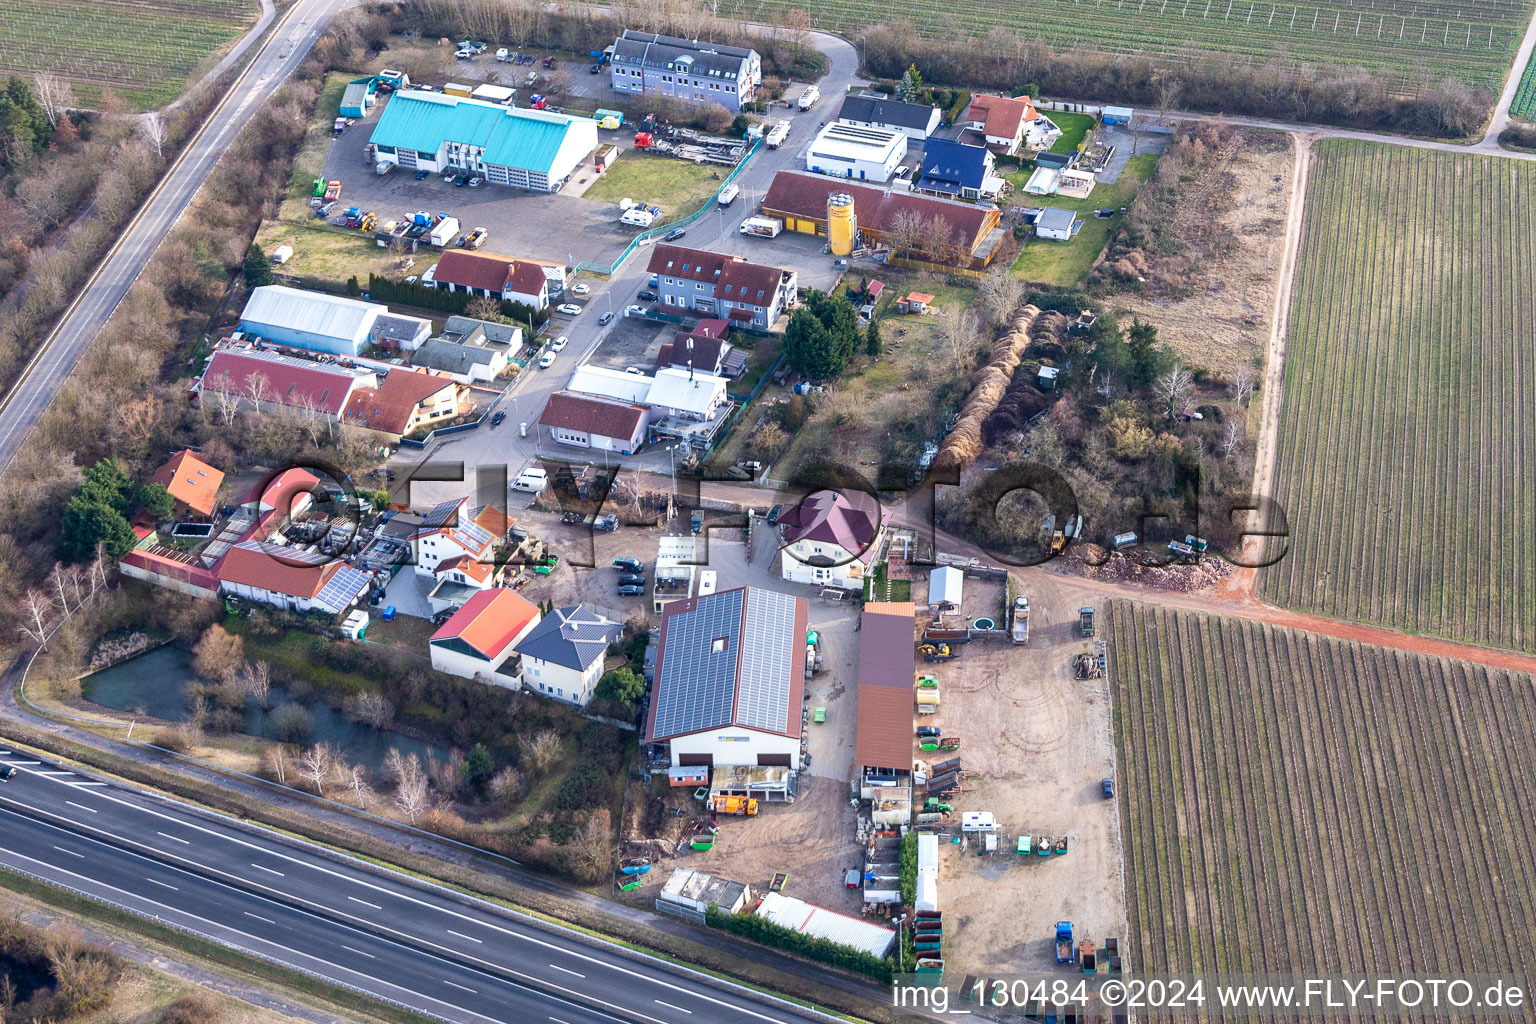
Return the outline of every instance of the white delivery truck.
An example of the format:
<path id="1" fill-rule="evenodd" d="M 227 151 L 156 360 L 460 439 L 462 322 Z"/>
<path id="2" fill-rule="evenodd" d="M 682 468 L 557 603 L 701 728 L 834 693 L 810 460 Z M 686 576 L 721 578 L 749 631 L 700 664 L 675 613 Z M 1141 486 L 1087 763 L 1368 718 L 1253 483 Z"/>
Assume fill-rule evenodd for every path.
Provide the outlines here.
<path id="1" fill-rule="evenodd" d="M 738 231 L 742 234 L 768 238 L 776 238 L 782 231 L 784 226 L 782 221 L 776 218 L 754 216 L 743 221 Z"/>
<path id="2" fill-rule="evenodd" d="M 765 145 L 771 149 L 776 149 L 785 141 L 790 129 L 790 123 L 785 120 L 780 120 L 768 131 L 765 137 Z"/>
<path id="3" fill-rule="evenodd" d="M 737 185 L 731 184 L 721 190 L 717 197 L 717 201 L 720 206 L 730 206 L 738 196 L 740 191 Z"/>
<path id="4" fill-rule="evenodd" d="M 437 247 L 445 247 L 452 243 L 458 236 L 460 232 L 460 223 L 455 217 L 446 217 L 432 228 L 428 237 L 430 244 Z"/>
<path id="5" fill-rule="evenodd" d="M 798 110 L 805 111 L 811 109 L 818 101 L 820 97 L 819 87 L 813 84 L 807 87 L 798 99 Z"/>

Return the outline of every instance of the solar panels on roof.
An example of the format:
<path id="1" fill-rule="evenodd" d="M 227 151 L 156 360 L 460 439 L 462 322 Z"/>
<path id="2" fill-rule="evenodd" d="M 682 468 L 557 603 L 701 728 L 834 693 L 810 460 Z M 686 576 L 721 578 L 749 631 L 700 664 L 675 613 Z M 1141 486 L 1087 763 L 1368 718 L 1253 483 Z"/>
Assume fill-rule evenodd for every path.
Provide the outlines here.
<path id="1" fill-rule="evenodd" d="M 788 714 L 789 688 L 786 683 L 800 665 L 794 657 L 797 635 L 794 629 L 795 600 L 792 596 L 758 589 L 748 590 L 744 634 L 752 640 L 742 649 L 736 716 L 737 724 L 778 732 L 783 730 Z"/>
<path id="2" fill-rule="evenodd" d="M 700 601 L 692 611 L 670 617 L 665 646 L 671 657 L 663 657 L 660 676 L 657 681 L 658 702 L 655 725 L 655 735 L 669 736 L 731 724 L 735 694 L 737 659 L 741 643 L 741 621 L 745 591 L 733 591 Z M 713 641 L 724 638 L 725 644 L 717 648 Z"/>
<path id="3" fill-rule="evenodd" d="M 371 577 L 367 572 L 344 566 L 337 571 L 322 589 L 317 600 L 322 605 L 333 608 L 343 608 L 352 603 L 371 583 Z"/>

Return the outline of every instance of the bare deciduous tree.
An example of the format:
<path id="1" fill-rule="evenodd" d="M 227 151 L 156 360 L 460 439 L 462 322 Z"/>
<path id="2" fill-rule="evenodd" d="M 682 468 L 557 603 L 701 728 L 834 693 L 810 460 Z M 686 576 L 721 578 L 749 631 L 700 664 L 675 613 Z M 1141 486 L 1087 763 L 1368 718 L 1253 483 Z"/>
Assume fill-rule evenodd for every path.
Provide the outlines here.
<path id="1" fill-rule="evenodd" d="M 1246 405 L 1257 383 L 1257 375 L 1253 368 L 1246 366 L 1240 366 L 1234 373 L 1228 388 L 1228 396 L 1234 401 Z"/>
<path id="2" fill-rule="evenodd" d="M 410 780 L 423 776 L 420 760 L 416 754 L 404 755 L 396 748 L 391 748 L 385 758 L 385 771 L 398 784 L 402 784 Z"/>
<path id="3" fill-rule="evenodd" d="M 34 79 L 34 94 L 50 123 L 50 127 L 56 128 L 74 102 L 71 86 L 68 81 L 54 74 L 45 72 L 36 75 Z"/>
<path id="4" fill-rule="evenodd" d="M 988 321 L 993 324 L 1003 324 L 1018 309 L 1023 297 L 1024 282 L 1005 272 L 990 274 L 981 281 L 978 296 L 981 308 Z"/>
<path id="5" fill-rule="evenodd" d="M 301 776 L 313 783 L 319 795 L 324 796 L 323 786 L 326 780 L 330 778 L 335 766 L 335 756 L 330 744 L 321 742 L 304 751 L 300 759 L 299 770 Z"/>
<path id="6" fill-rule="evenodd" d="M 285 744 L 277 744 L 267 750 L 264 755 L 264 759 L 269 772 L 277 777 L 279 784 L 287 786 L 286 776 L 291 764 L 291 749 Z"/>
<path id="7" fill-rule="evenodd" d="M 610 812 L 604 807 L 591 814 L 579 830 L 572 845 L 573 857 L 578 873 L 589 880 L 596 880 L 612 865 L 614 854 Z"/>
<path id="8" fill-rule="evenodd" d="M 46 648 L 50 624 L 55 607 L 54 602 L 43 592 L 36 590 L 29 590 L 21 603 L 21 610 L 25 620 L 19 630 L 23 636 L 36 642 L 40 648 Z"/>
<path id="9" fill-rule="evenodd" d="M 240 667 L 237 676 L 237 682 L 243 692 L 257 700 L 264 707 L 270 707 L 270 690 L 271 676 L 269 663 L 262 660 L 247 662 Z"/>
<path id="10" fill-rule="evenodd" d="M 394 804 L 407 815 L 412 825 L 416 824 L 417 816 L 428 808 L 427 780 L 425 776 L 418 774 L 406 780 L 402 780 L 397 786 L 394 797 Z"/>
<path id="11" fill-rule="evenodd" d="M 263 405 L 276 401 L 276 394 L 273 388 L 269 377 L 261 373 L 251 373 L 244 382 L 244 394 L 253 404 L 258 412 L 262 411 Z"/>
<path id="12" fill-rule="evenodd" d="M 1187 401 L 1193 390 L 1193 375 L 1181 365 L 1176 365 L 1153 383 L 1151 389 L 1154 396 L 1164 408 L 1167 419 L 1171 420 L 1176 417 Z"/>
<path id="13" fill-rule="evenodd" d="M 953 374 L 957 377 L 964 375 L 976 337 L 977 327 L 975 315 L 967 309 L 956 311 L 942 322 L 940 335 L 944 350 L 948 356 Z"/>
<path id="14" fill-rule="evenodd" d="M 531 736 L 526 736 L 520 739 L 519 746 L 522 764 L 526 773 L 532 776 L 544 776 L 560 756 L 560 737 L 553 730 L 545 729 Z"/>
<path id="15" fill-rule="evenodd" d="M 152 112 L 143 116 L 140 123 L 140 129 L 146 141 L 154 150 L 157 157 L 164 159 L 164 146 L 168 139 L 168 128 L 164 118 L 158 113 Z"/>
<path id="16" fill-rule="evenodd" d="M 344 711 L 355 720 L 379 730 L 386 727 L 394 718 L 394 707 L 390 701 L 377 692 L 370 691 L 348 698 L 344 703 Z"/>
<path id="17" fill-rule="evenodd" d="M 1231 417 L 1226 421 L 1226 425 L 1218 445 L 1218 449 L 1223 458 L 1230 458 L 1240 445 L 1243 439 L 1244 434 L 1242 422 L 1236 417 Z"/>
<path id="18" fill-rule="evenodd" d="M 347 770 L 346 776 L 348 786 L 353 792 L 360 809 L 365 808 L 367 796 L 372 792 L 366 767 L 360 764 L 353 764 Z"/>
<path id="19" fill-rule="evenodd" d="M 231 387 L 227 378 L 209 379 L 205 378 L 199 393 L 199 405 L 212 407 L 224 426 L 230 426 L 238 413 L 241 395 Z"/>

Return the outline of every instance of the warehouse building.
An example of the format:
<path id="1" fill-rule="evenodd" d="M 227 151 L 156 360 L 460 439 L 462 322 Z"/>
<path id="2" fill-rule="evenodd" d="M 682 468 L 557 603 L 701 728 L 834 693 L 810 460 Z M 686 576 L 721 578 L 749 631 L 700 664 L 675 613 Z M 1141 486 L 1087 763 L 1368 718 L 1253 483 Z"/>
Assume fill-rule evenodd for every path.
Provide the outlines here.
<path id="1" fill-rule="evenodd" d="M 214 351 L 201 377 L 193 386 L 199 404 L 231 399 L 241 407 L 267 411 L 282 407 L 311 411 L 332 421 L 339 420 L 352 396 L 358 389 L 377 387 L 377 375 L 371 370 L 343 367 L 241 346 L 219 348 Z"/>
<path id="2" fill-rule="evenodd" d="M 455 170 L 483 176 L 488 182 L 545 192 L 557 192 L 597 146 L 597 125 L 593 119 L 409 89 L 398 93 L 388 102 L 371 137 L 379 162 L 396 164 L 404 168 L 434 171 Z"/>
<path id="3" fill-rule="evenodd" d="M 967 203 L 843 181 L 798 171 L 778 171 L 761 205 L 763 216 L 782 219 L 787 230 L 826 237 L 828 197 L 841 193 L 853 197 L 853 217 L 860 245 L 894 245 L 903 213 L 911 212 L 926 221 L 943 224 L 949 231 L 948 239 L 921 239 L 907 251 L 927 261 L 975 269 L 985 268 L 995 256 L 1004 238 L 999 209 L 993 205 Z"/>
<path id="4" fill-rule="evenodd" d="M 891 178 L 907 154 L 907 136 L 900 131 L 885 128 L 856 126 L 838 122 L 825 126 L 806 150 L 805 165 L 808 171 L 840 178 L 884 182 Z"/>
<path id="5" fill-rule="evenodd" d="M 625 30 L 614 42 L 611 66 L 611 86 L 619 93 L 659 95 L 692 103 L 718 104 L 737 112 L 752 102 L 762 77 L 760 54 L 751 49 L 629 30 Z"/>
<path id="6" fill-rule="evenodd" d="M 861 799 L 869 801 L 871 820 L 881 826 L 901 826 L 911 821 L 914 718 L 915 644 L 915 608 L 912 602 L 869 602 L 861 615 L 856 699 L 855 774 Z"/>
<path id="7" fill-rule="evenodd" d="M 382 304 L 277 285 L 255 287 L 241 315 L 241 331 L 280 345 L 344 356 L 358 356 L 370 343 L 413 350 L 431 335 L 431 320 L 393 314 Z"/>
<path id="8" fill-rule="evenodd" d="M 757 588 L 740 588 L 667 604 L 663 611 L 654 688 L 646 735 L 647 744 L 667 747 L 672 766 L 780 766 L 795 770 L 800 768 L 805 640 L 809 605 L 804 599 Z"/>

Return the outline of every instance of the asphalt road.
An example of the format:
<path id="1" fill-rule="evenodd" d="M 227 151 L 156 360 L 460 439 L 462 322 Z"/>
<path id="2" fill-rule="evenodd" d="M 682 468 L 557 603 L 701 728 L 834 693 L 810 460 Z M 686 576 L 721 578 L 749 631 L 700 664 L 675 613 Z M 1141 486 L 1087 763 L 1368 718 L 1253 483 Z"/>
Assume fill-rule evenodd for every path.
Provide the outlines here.
<path id="1" fill-rule="evenodd" d="M 235 948 L 448 1021 L 575 1024 L 806 1024 L 830 1019 L 723 985 L 669 966 L 624 954 L 483 903 L 167 800 L 124 789 L 0 746 L 0 765 L 16 765 L 19 774 L 0 788 L 0 863 Z"/>
<path id="2" fill-rule="evenodd" d="M 154 252 L 192 200 L 201 183 L 247 121 L 305 57 L 321 31 L 349 0 L 297 0 L 230 92 L 159 185 L 49 338 L 44 340 L 18 383 L 0 405 L 0 471 L 9 464 L 88 346 L 113 313 Z"/>

